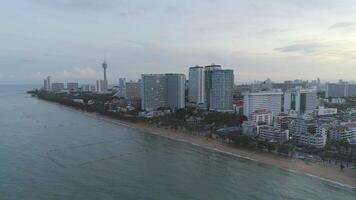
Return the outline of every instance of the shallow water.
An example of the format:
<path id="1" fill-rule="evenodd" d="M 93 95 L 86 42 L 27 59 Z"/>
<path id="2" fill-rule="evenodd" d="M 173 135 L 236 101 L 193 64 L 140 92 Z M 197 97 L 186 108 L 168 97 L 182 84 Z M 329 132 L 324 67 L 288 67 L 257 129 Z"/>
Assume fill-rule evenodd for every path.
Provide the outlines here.
<path id="1" fill-rule="evenodd" d="M 90 117 L 58 105 L 32 98 L 23 92 L 30 87 L 20 86 L 0 86 L 0 199 L 77 199 L 189 199 L 272 199 L 291 199 L 295 200 L 316 199 L 328 200 L 341 199 L 356 200 L 356 191 L 328 182 L 301 174 L 286 171 L 270 166 L 208 150 L 195 146 L 142 132 Z"/>

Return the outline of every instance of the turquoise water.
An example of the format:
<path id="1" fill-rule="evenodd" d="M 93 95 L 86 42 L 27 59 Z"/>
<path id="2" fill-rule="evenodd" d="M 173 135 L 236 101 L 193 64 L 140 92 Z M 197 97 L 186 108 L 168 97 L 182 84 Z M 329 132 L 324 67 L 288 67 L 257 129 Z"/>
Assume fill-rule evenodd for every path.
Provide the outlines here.
<path id="1" fill-rule="evenodd" d="M 24 92 L 29 87 L 19 86 L 0 86 L 0 199 L 31 199 L 35 200 L 48 199 L 73 199 L 77 200 L 104 199 L 183 199 L 240 199 L 244 200 L 253 199 L 264 199 L 273 200 L 284 199 L 303 200 L 310 199 L 333 200 L 337 199 L 356 200 L 356 191 L 304 175 L 285 171 L 271 166 L 233 157 L 157 136 L 145 133 L 90 117 L 83 114 L 58 105 L 42 101 L 28 96 Z"/>

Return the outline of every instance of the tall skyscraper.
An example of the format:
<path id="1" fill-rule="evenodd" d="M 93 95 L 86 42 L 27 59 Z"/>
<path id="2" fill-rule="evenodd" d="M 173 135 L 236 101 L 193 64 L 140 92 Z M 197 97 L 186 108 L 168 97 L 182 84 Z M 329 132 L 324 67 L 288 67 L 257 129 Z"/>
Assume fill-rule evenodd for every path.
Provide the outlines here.
<path id="1" fill-rule="evenodd" d="M 278 91 L 274 92 L 267 92 L 247 93 L 243 93 L 243 114 L 250 119 L 252 118 L 252 114 L 257 110 L 265 110 L 270 111 L 274 115 L 280 114 L 282 111 L 282 97 L 283 93 Z"/>
<path id="2" fill-rule="evenodd" d="M 44 84 L 43 89 L 46 91 L 50 91 L 51 89 L 51 77 L 49 76 L 48 75 L 46 79 L 44 79 Z"/>
<path id="3" fill-rule="evenodd" d="M 142 77 L 141 95 L 142 101 L 142 109 L 147 110 L 155 110 L 158 108 L 167 106 L 166 89 L 165 84 L 166 80 L 164 74 L 143 74 Z"/>
<path id="4" fill-rule="evenodd" d="M 233 102 L 234 74 L 233 70 L 226 69 L 216 70 L 211 71 L 210 76 L 211 82 L 210 89 L 209 106 L 209 110 L 222 111 L 226 111 L 233 110 Z"/>
<path id="5" fill-rule="evenodd" d="M 185 106 L 185 85 L 186 79 L 184 74 L 165 74 L 166 78 L 167 101 L 167 106 L 172 109 L 177 109 L 184 108 Z"/>
<path id="6" fill-rule="evenodd" d="M 228 111 L 233 109 L 233 94 L 234 78 L 234 74 L 233 70 L 226 69 L 222 69 L 221 65 L 211 64 L 213 65 L 206 66 L 204 70 L 205 70 L 204 83 L 205 87 L 204 91 L 205 95 L 204 102 L 208 110 L 221 111 Z"/>
<path id="7" fill-rule="evenodd" d="M 205 94 L 204 96 L 205 88 L 205 79 L 204 68 L 199 66 L 194 66 L 196 67 L 190 67 L 189 69 L 189 73 L 188 92 L 188 101 L 192 103 L 199 104 L 203 104 L 204 102 Z"/>
<path id="8" fill-rule="evenodd" d="M 216 70 L 220 70 L 221 68 L 221 66 L 219 65 L 211 64 L 213 65 L 205 66 L 205 93 L 204 91 L 205 95 L 204 100 L 207 109 L 210 109 L 210 95 L 212 84 L 211 75 L 212 71 Z"/>
<path id="9" fill-rule="evenodd" d="M 122 97 L 126 97 L 126 79 L 124 78 L 119 78 L 118 93 L 119 96 Z"/>
<path id="10" fill-rule="evenodd" d="M 168 107 L 172 109 L 177 109 L 185 107 L 185 74 L 142 74 L 141 92 L 142 104 L 142 108 L 146 110 L 155 110 L 161 107 Z"/>

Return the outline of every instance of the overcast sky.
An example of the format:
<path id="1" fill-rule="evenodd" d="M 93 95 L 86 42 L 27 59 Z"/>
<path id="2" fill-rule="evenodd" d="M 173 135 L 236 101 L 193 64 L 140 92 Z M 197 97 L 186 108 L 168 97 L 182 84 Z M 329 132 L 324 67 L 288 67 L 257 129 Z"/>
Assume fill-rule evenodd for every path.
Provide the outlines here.
<path id="1" fill-rule="evenodd" d="M 109 80 L 117 82 L 117 78 L 138 79 L 142 73 L 188 73 L 188 67 L 197 65 L 220 64 L 227 68 L 234 69 L 237 82 L 246 82 L 270 78 L 276 81 L 291 79 L 315 79 L 319 77 L 323 80 L 356 80 L 356 4 L 354 0 L 13 0 L 0 2 L 0 83 L 41 83 L 44 76 L 51 75 L 55 81 L 70 81 L 91 82 L 102 77 L 101 63 L 105 58 L 108 63 Z"/>

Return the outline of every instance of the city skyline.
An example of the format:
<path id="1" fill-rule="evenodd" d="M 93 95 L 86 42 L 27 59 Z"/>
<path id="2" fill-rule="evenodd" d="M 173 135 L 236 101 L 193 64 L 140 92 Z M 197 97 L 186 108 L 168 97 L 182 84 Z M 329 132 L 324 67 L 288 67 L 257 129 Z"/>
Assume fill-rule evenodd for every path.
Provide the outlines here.
<path id="1" fill-rule="evenodd" d="M 1 69 L 0 76 L 0 83 L 37 83 L 49 75 L 53 80 L 66 81 L 92 82 L 102 77 L 101 63 L 106 60 L 109 66 L 108 78 L 111 83 L 121 77 L 125 77 L 129 80 L 136 80 L 144 73 L 183 73 L 187 75 L 187 68 L 197 65 L 205 66 L 215 62 L 234 70 L 236 82 L 249 82 L 270 78 L 275 81 L 302 79 L 315 79 L 320 77 L 322 81 L 353 80 L 356 74 L 356 58 L 352 55 L 355 51 L 356 25 L 356 8 L 353 1 L 294 1 L 288 2 L 276 0 L 271 2 L 251 1 L 198 1 L 188 3 L 184 1 L 155 1 L 150 3 L 143 1 L 106 1 L 80 0 L 76 1 L 60 0 L 48 1 L 38 0 L 2 2 L 0 8 L 2 28 L 0 32 L 0 40 L 2 44 L 0 60 Z"/>

